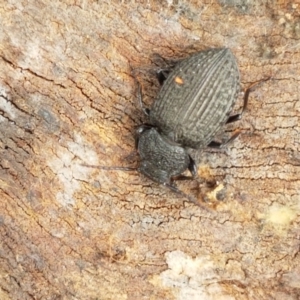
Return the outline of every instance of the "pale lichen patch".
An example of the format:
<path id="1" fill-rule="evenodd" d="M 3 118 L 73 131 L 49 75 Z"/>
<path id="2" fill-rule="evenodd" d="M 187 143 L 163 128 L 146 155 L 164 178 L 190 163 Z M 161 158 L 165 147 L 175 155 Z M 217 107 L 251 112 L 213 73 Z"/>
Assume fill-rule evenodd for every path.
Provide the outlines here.
<path id="1" fill-rule="evenodd" d="M 66 142 L 67 146 L 65 147 L 56 146 L 55 149 L 53 146 L 53 151 L 55 151 L 56 156 L 52 157 L 48 161 L 48 165 L 57 176 L 59 180 L 63 187 L 56 195 L 56 200 L 64 206 L 69 206 L 75 204 L 74 193 L 80 189 L 80 181 L 88 181 L 90 170 L 80 164 L 78 158 L 93 164 L 98 164 L 97 154 L 92 150 L 86 147 L 86 143 L 83 138 L 78 134 L 74 134 L 74 141 Z"/>
<path id="2" fill-rule="evenodd" d="M 208 255 L 198 256 L 195 258 L 190 257 L 186 254 L 180 251 L 174 251 L 166 253 L 166 261 L 168 265 L 168 270 L 164 271 L 160 274 L 160 284 L 166 288 L 171 289 L 177 300 L 189 299 L 192 300 L 199 300 L 203 299 L 207 300 L 220 299 L 234 299 L 233 297 L 229 296 L 218 282 L 222 279 L 218 273 L 216 272 L 217 268 L 212 258 Z M 151 284 L 159 284 L 158 278 L 154 278 Z"/>
<path id="3" fill-rule="evenodd" d="M 2 111 L 9 116 L 10 119 L 15 119 L 16 115 L 16 109 L 8 100 L 5 90 L 0 86 L 0 111 Z M 6 120 L 4 118 L 0 119 L 0 123 L 2 120 Z"/>
<path id="4" fill-rule="evenodd" d="M 296 206 L 292 207 L 282 205 L 278 203 L 273 203 L 268 209 L 265 213 L 263 213 L 257 214 L 257 216 L 264 224 L 264 231 L 271 231 L 280 236 L 285 236 L 287 231 L 290 227 L 297 216 L 297 208 Z"/>
<path id="5" fill-rule="evenodd" d="M 286 206 L 281 206 L 277 204 L 273 204 L 270 208 L 266 216 L 266 219 L 267 223 L 271 223 L 275 226 L 287 226 L 295 219 L 297 215 L 295 211 L 292 209 Z"/>

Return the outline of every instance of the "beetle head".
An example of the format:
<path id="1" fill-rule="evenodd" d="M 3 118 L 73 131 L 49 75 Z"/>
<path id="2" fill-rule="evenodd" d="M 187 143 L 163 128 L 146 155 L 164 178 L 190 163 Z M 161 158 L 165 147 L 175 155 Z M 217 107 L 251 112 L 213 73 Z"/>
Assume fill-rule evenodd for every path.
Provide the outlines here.
<path id="1" fill-rule="evenodd" d="M 190 157 L 184 148 L 177 144 L 176 144 L 169 140 L 152 127 L 139 132 L 138 146 L 138 150 L 141 160 L 139 171 L 154 181 L 164 184 L 170 184 L 172 178 L 180 175 L 189 167 L 190 161 Z"/>

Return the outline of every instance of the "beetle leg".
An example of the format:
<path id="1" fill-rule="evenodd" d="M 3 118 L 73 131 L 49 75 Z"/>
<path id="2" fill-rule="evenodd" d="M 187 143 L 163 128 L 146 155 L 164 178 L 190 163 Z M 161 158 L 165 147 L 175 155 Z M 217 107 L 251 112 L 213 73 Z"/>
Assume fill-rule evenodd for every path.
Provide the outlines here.
<path id="1" fill-rule="evenodd" d="M 156 72 L 156 76 L 158 80 L 160 85 L 164 85 L 163 84 L 167 78 L 169 74 L 171 71 L 171 69 L 160 69 L 160 70 Z"/>
<path id="2" fill-rule="evenodd" d="M 226 146 L 238 137 L 241 131 L 240 130 L 236 130 L 235 132 L 226 142 L 222 143 L 213 141 L 208 144 L 208 147 L 218 149 L 224 148 Z"/>
<path id="3" fill-rule="evenodd" d="M 162 68 L 157 71 L 156 72 L 156 76 L 161 86 L 164 83 L 168 76 L 174 68 L 182 59 L 176 59 L 178 60 L 170 59 L 170 60 L 163 57 L 157 53 L 153 54 L 155 55 L 154 59 L 156 60 L 158 65 L 162 65 L 166 66 Z"/>
<path id="4" fill-rule="evenodd" d="M 188 168 L 191 174 L 192 174 L 192 178 L 195 178 L 197 175 L 197 166 L 195 162 L 191 157 L 192 156 L 189 156 L 190 162 Z"/>
<path id="5" fill-rule="evenodd" d="M 207 146 L 207 147 L 212 148 L 218 149 L 221 148 L 222 144 L 222 143 L 214 141 L 210 142 Z"/>
<path id="6" fill-rule="evenodd" d="M 178 194 L 183 197 L 187 199 L 194 204 L 207 211 L 211 211 L 205 206 L 204 206 L 200 203 L 194 198 L 180 190 L 175 186 L 171 184 L 167 183 L 164 184 L 164 185 L 177 194 Z"/>
<path id="7" fill-rule="evenodd" d="M 130 65 L 131 73 L 135 82 L 137 86 L 137 97 L 140 104 L 141 108 L 145 115 L 149 116 L 150 112 L 150 109 L 145 106 L 143 102 L 142 95 L 142 89 L 140 84 L 136 76 L 136 72 L 135 71 L 140 69 L 137 68 L 133 69 Z"/>
<path id="8" fill-rule="evenodd" d="M 166 66 L 165 69 L 170 69 L 174 68 L 175 65 L 179 62 L 183 60 L 184 59 L 169 59 L 165 58 L 159 54 L 158 53 L 154 53 L 153 56 L 154 63 L 157 65 L 162 65 Z"/>
<path id="9" fill-rule="evenodd" d="M 193 180 L 194 178 L 193 176 L 179 175 L 178 176 L 172 177 L 171 180 L 172 186 L 173 184 L 174 181 L 183 180 Z"/>
<path id="10" fill-rule="evenodd" d="M 241 119 L 247 107 L 249 95 L 251 91 L 252 91 L 254 87 L 261 83 L 270 79 L 270 77 L 263 79 L 257 82 L 252 83 L 246 90 L 244 94 L 244 99 L 243 97 L 244 102 L 243 107 L 241 113 L 234 115 L 229 117 L 226 123 L 226 124 L 231 123 L 237 121 Z"/>
<path id="11" fill-rule="evenodd" d="M 188 168 L 192 176 L 190 176 L 182 175 L 182 174 L 177 176 L 171 177 L 171 185 L 174 185 L 174 181 L 179 180 L 194 180 L 197 175 L 197 166 L 194 160 L 189 156 L 190 161 L 189 164 Z"/>
<path id="12" fill-rule="evenodd" d="M 249 95 L 251 91 L 252 91 L 254 87 L 263 82 L 267 81 L 272 78 L 271 77 L 267 77 L 267 78 L 261 80 L 257 82 L 252 83 L 246 90 L 244 94 L 244 102 L 243 107 L 241 113 L 234 115 L 229 117 L 226 123 L 226 124 L 231 123 L 237 121 L 241 119 L 247 107 Z M 221 143 L 213 141 L 208 145 L 208 147 L 215 148 L 222 148 L 227 145 L 231 142 L 237 138 L 240 133 L 240 130 L 238 130 L 232 135 L 233 136 L 224 143 Z"/>
<path id="13" fill-rule="evenodd" d="M 141 108 L 145 115 L 149 116 L 150 112 L 150 109 L 145 106 L 142 99 L 142 92 L 140 82 L 139 84 L 138 80 L 135 80 L 137 84 L 138 88 L 138 92 L 136 93 L 139 95 L 137 95 Z"/>

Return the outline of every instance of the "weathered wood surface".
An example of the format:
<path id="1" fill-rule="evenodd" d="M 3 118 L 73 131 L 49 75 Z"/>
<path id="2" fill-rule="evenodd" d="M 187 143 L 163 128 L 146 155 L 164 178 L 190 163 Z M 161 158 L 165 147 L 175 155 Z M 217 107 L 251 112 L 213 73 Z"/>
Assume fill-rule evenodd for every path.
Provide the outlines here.
<path id="1" fill-rule="evenodd" d="M 292 1 L 117 1 L 1 1 L 0 6 L 0 210 L 0 299 L 7 299 L 300 299 L 299 221 L 300 205 L 300 135 L 299 67 L 300 63 L 300 4 Z M 228 129 L 242 128 L 242 136 L 225 150 L 194 153 L 199 162 L 199 182 L 180 182 L 178 187 L 201 200 L 211 211 L 203 210 L 135 172 L 109 171 L 81 167 L 82 163 L 121 166 L 135 165 L 135 161 L 125 159 L 134 149 L 134 128 L 145 120 L 135 96 L 135 86 L 130 67 L 154 66 L 153 53 L 175 59 L 205 48 L 226 46 L 232 49 L 239 63 L 243 88 L 267 75 L 274 78 L 256 89 L 251 95 L 248 110 L 241 122 L 231 125 Z M 147 104 L 154 100 L 158 87 L 154 78 L 142 73 L 141 80 Z M 218 180 L 218 187 L 208 185 L 213 180 Z M 216 199 L 216 190 L 221 195 L 222 200 Z"/>

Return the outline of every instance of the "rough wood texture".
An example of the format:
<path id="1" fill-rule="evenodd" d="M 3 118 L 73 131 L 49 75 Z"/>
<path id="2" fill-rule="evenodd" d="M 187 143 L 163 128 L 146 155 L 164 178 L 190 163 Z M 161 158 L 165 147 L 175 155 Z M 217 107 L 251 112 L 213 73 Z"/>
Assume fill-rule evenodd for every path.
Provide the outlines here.
<path id="1" fill-rule="evenodd" d="M 0 3 L 0 225 L 0 299 L 293 299 L 300 297 L 299 213 L 300 171 L 300 103 L 299 99 L 300 31 L 299 27 L 300 5 L 293 1 L 210 1 L 69 1 L 16 1 Z M 125 159 L 134 149 L 134 129 L 145 119 L 136 100 L 135 86 L 130 67 L 154 66 L 153 52 L 171 58 L 183 57 L 206 47 L 230 47 L 238 60 L 244 87 L 270 74 L 274 79 L 261 85 L 251 94 L 248 111 L 240 123 L 231 125 L 229 129 L 242 128 L 242 136 L 225 150 L 194 153 L 199 161 L 199 182 L 180 182 L 179 187 L 204 202 L 212 211 L 203 210 L 135 172 L 109 171 L 82 167 L 82 163 L 112 166 L 135 165 L 135 161 Z M 157 92 L 156 80 L 142 72 L 141 80 L 147 104 L 151 103 Z M 209 186 L 216 179 L 219 184 Z"/>

